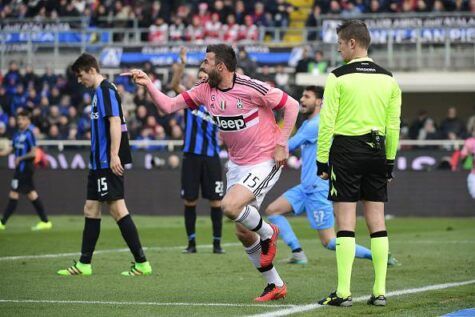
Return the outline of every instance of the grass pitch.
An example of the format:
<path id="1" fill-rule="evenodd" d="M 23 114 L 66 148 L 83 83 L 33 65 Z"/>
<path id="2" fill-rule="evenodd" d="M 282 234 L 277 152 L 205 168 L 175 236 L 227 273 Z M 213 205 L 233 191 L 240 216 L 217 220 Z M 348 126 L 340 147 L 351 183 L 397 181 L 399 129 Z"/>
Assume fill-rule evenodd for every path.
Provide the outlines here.
<path id="1" fill-rule="evenodd" d="M 61 277 L 56 275 L 57 270 L 72 265 L 72 259 L 78 259 L 84 218 L 64 216 L 51 217 L 55 228 L 48 232 L 30 232 L 29 227 L 38 220 L 34 216 L 14 216 L 9 221 L 6 231 L 0 233 L 0 316 L 240 316 L 275 312 L 314 303 L 336 287 L 336 272 L 335 253 L 321 247 L 315 232 L 311 230 L 305 218 L 289 218 L 310 260 L 307 266 L 289 265 L 281 262 L 290 256 L 290 250 L 281 242 L 275 265 L 288 286 L 288 295 L 285 301 L 257 304 L 252 301 L 265 288 L 265 281 L 253 267 L 233 233 L 233 224 L 225 221 L 223 243 L 227 254 L 217 255 L 211 253 L 211 224 L 208 217 L 199 217 L 197 223 L 198 254 L 180 254 L 186 238 L 182 217 L 162 217 L 134 216 L 147 255 L 154 269 L 153 276 L 133 278 L 120 276 L 120 272 L 129 268 L 132 259 L 114 221 L 108 216 L 103 219 L 101 232 L 93 262 L 93 275 L 89 277 Z M 388 292 L 454 282 L 474 281 L 467 285 L 389 297 L 387 307 L 369 307 L 363 302 L 357 302 L 350 308 L 319 307 L 296 315 L 301 316 L 369 316 L 435 316 L 462 309 L 475 307 L 475 218 L 398 218 L 387 221 L 391 251 L 403 265 L 388 269 Z M 371 261 L 356 259 L 353 269 L 352 290 L 354 298 L 370 295 L 373 278 Z M 369 246 L 369 238 L 363 220 L 358 220 L 357 243 Z"/>

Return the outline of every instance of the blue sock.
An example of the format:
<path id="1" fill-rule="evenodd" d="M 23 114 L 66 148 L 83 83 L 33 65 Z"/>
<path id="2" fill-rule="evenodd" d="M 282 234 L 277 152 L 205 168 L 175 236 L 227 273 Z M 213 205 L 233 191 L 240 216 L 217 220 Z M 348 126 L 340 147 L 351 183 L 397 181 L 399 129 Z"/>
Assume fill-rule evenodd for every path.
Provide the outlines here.
<path id="1" fill-rule="evenodd" d="M 272 223 L 278 226 L 280 230 L 280 235 L 281 237 L 284 241 L 291 249 L 291 250 L 295 250 L 301 248 L 299 241 L 286 217 L 281 215 L 273 215 L 268 217 L 268 220 Z"/>
<path id="2" fill-rule="evenodd" d="M 370 250 L 360 245 L 356 244 L 356 248 L 355 255 L 356 258 L 363 258 L 371 260 L 372 259 L 372 255 Z M 327 249 L 332 250 L 336 250 L 336 238 L 332 238 L 326 247 Z"/>
<path id="3" fill-rule="evenodd" d="M 370 250 L 360 245 L 356 244 L 356 248 L 355 255 L 356 258 L 362 258 L 372 260 L 372 255 Z"/>

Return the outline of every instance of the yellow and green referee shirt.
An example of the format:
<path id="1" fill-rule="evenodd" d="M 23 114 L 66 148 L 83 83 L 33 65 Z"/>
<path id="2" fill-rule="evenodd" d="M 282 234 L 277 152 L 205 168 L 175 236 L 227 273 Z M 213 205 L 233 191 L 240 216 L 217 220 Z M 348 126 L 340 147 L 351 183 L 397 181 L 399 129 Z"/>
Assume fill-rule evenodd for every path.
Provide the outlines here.
<path id="1" fill-rule="evenodd" d="M 358 136 L 367 134 L 376 128 L 386 139 L 386 159 L 395 160 L 399 139 L 401 104 L 401 90 L 391 73 L 374 63 L 372 59 L 366 57 L 352 60 L 347 64 L 332 71 L 326 80 L 322 109 L 320 115 L 320 121 L 317 154 L 317 160 L 322 163 L 327 163 L 329 159 L 329 153 L 332 141 L 333 135 Z"/>

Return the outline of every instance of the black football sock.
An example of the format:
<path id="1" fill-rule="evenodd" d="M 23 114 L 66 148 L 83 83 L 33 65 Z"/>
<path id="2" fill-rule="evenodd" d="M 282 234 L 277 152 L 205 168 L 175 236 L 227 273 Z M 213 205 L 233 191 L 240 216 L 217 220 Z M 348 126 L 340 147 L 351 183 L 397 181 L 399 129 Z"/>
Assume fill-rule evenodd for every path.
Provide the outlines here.
<path id="1" fill-rule="evenodd" d="M 39 197 L 36 200 L 32 201 L 31 201 L 38 215 L 42 222 L 48 222 L 48 219 L 45 213 L 43 205 Z"/>
<path id="2" fill-rule="evenodd" d="M 93 253 L 100 233 L 100 229 L 101 219 L 87 218 L 85 218 L 85 223 L 83 231 L 83 235 L 81 251 L 81 256 L 79 261 L 84 264 L 90 264 L 91 262 Z"/>
<path id="3" fill-rule="evenodd" d="M 6 208 L 1 221 L 4 225 L 6 224 L 10 216 L 12 215 L 16 208 L 18 201 L 18 199 L 12 199 L 10 198 L 9 200 Z"/>
<path id="4" fill-rule="evenodd" d="M 123 237 L 127 244 L 134 257 L 136 263 L 142 263 L 147 261 L 142 247 L 136 227 L 130 215 L 130 214 L 122 218 L 117 222 Z"/>
<path id="5" fill-rule="evenodd" d="M 184 213 L 185 221 L 185 226 L 188 239 L 189 242 L 193 241 L 193 244 L 196 236 L 195 232 L 196 218 L 196 206 L 187 206 L 185 205 Z"/>
<path id="6" fill-rule="evenodd" d="M 213 231 L 213 239 L 214 241 L 218 241 L 217 243 L 219 244 L 222 234 L 222 225 L 223 213 L 221 208 L 219 207 L 211 207 L 211 216 Z"/>

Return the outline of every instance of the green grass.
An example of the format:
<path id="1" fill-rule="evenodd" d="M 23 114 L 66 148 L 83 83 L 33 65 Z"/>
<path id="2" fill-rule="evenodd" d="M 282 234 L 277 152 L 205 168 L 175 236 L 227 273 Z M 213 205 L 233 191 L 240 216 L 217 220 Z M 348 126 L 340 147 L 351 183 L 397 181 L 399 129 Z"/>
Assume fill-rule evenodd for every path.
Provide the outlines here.
<path id="1" fill-rule="evenodd" d="M 198 253 L 193 255 L 180 254 L 185 242 L 183 219 L 179 217 L 156 217 L 134 216 L 144 246 L 151 247 L 146 253 L 154 268 L 154 274 L 148 277 L 130 278 L 120 276 L 121 271 L 128 269 L 132 258 L 129 252 L 109 252 L 95 255 L 93 261 L 93 275 L 89 277 L 59 277 L 54 272 L 69 265 L 79 256 L 71 256 L 31 259 L 2 260 L 1 257 L 79 252 L 83 222 L 83 217 L 51 217 L 55 227 L 50 232 L 32 232 L 28 229 L 37 219 L 32 216 L 12 216 L 5 232 L 0 232 L 0 300 L 43 300 L 181 303 L 221 303 L 238 304 L 238 306 L 170 306 L 58 303 L 22 303 L 0 302 L 0 316 L 221 316 L 238 316 L 276 311 L 284 307 L 264 307 L 253 304 L 252 299 L 260 294 L 266 282 L 252 266 L 233 234 L 233 225 L 225 221 L 223 243 L 227 244 L 225 256 L 211 254 L 211 233 L 209 217 L 198 217 L 197 228 Z M 387 222 L 392 253 L 401 261 L 402 266 L 388 269 L 388 291 L 392 291 L 443 283 L 475 280 L 475 218 L 396 218 Z M 329 293 L 336 285 L 335 254 L 321 247 L 315 232 L 311 230 L 305 218 L 291 218 L 291 222 L 310 260 L 308 266 L 291 266 L 279 262 L 290 256 L 290 250 L 281 242 L 276 266 L 283 279 L 287 282 L 289 292 L 286 300 L 270 303 L 274 305 L 300 305 L 313 303 Z M 387 308 L 368 307 L 363 301 L 348 309 L 327 307 L 299 314 L 298 316 L 368 316 L 435 316 L 461 309 L 475 307 L 475 284 L 409 295 L 390 297 Z M 355 260 L 352 283 L 353 297 L 370 294 L 373 276 L 371 261 Z M 108 217 L 103 220 L 97 250 L 107 250 L 126 247 L 115 223 Z M 363 222 L 358 220 L 357 243 L 369 246 L 369 238 Z"/>

